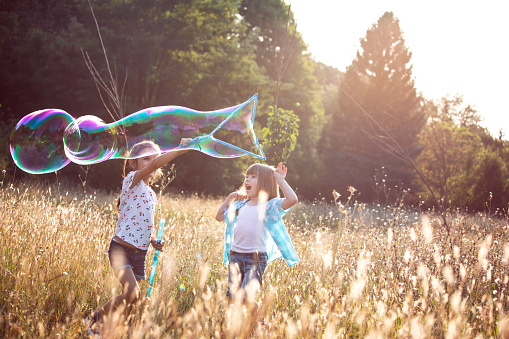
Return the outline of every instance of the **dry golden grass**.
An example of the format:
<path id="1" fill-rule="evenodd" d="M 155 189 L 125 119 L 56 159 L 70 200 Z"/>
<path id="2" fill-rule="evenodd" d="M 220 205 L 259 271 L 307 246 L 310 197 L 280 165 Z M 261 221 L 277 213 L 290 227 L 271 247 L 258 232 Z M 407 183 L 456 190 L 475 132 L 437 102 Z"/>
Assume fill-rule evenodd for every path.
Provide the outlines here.
<path id="1" fill-rule="evenodd" d="M 121 323 L 114 317 L 103 330 L 103 337 L 228 337 L 371 337 L 448 337 L 505 337 L 509 336 L 508 297 L 509 233 L 507 219 L 492 219 L 484 215 L 466 216 L 459 214 L 450 215 L 451 235 L 447 235 L 433 215 L 412 213 L 396 208 L 371 207 L 351 202 L 349 206 L 333 206 L 323 203 L 299 204 L 285 218 L 293 242 L 301 259 L 299 264 L 289 269 L 281 258 L 267 267 L 260 297 L 260 314 L 249 331 L 247 312 L 239 306 L 229 307 L 225 295 L 227 268 L 222 265 L 224 226 L 213 218 L 220 201 L 215 199 L 175 195 L 161 198 L 162 208 L 156 219 L 163 217 L 168 221 L 164 236 L 166 247 L 160 258 L 156 278 L 150 300 L 143 298 L 135 307 L 129 323 Z M 97 193 L 67 192 L 62 188 L 32 185 L 0 189 L 0 240 L 1 244 L 0 269 L 0 336 L 5 337 L 86 337 L 83 319 L 120 290 L 108 262 L 107 249 L 116 221 L 115 205 L 117 196 Z M 154 251 L 150 249 L 147 262 L 147 277 Z M 268 329 L 258 320 L 262 317 L 269 323 Z M 143 282 L 142 289 L 146 292 L 147 282 Z"/>

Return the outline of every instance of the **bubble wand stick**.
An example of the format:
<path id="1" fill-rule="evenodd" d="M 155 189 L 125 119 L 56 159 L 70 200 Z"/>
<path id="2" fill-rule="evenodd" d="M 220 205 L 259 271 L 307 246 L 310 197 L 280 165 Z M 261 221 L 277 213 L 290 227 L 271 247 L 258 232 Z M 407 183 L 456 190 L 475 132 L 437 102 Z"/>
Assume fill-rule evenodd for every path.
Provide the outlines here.
<path id="1" fill-rule="evenodd" d="M 149 299 L 152 286 L 155 275 L 156 268 L 158 259 L 159 251 L 158 249 L 155 249 L 154 257 L 151 269 L 149 284 L 146 298 Z M 160 222 L 157 237 L 157 243 L 161 243 L 163 233 L 165 224 L 165 219 L 161 219 Z"/>

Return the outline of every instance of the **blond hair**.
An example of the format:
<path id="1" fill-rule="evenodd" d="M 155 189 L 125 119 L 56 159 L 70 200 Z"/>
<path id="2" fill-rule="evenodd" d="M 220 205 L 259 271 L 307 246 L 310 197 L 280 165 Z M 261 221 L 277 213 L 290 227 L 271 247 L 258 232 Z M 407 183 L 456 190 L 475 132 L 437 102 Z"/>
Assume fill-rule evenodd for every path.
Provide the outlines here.
<path id="1" fill-rule="evenodd" d="M 275 169 L 273 166 L 257 163 L 250 166 L 246 172 L 246 176 L 252 174 L 257 175 L 258 179 L 258 196 L 262 192 L 267 195 L 267 201 L 280 196 L 279 194 L 279 190 L 274 174 Z M 240 190 L 241 192 L 245 193 L 245 188 L 243 185 Z"/>
<path id="2" fill-rule="evenodd" d="M 150 140 L 145 140 L 133 145 L 129 151 L 124 163 L 122 177 L 122 179 L 133 169 L 129 163 L 129 160 L 137 160 L 137 159 L 147 155 L 160 154 L 161 152 L 159 145 Z M 154 174 L 150 181 L 150 183 L 157 181 L 162 175 L 162 169 L 157 169 Z"/>
<path id="3" fill-rule="evenodd" d="M 122 181 L 126 176 L 133 169 L 128 160 L 133 160 L 137 161 L 137 159 L 147 155 L 159 154 L 161 152 L 160 148 L 157 144 L 150 140 L 146 140 L 138 143 L 132 146 L 128 153 L 124 162 L 123 170 L 122 175 Z M 158 180 L 162 175 L 162 171 L 160 168 L 155 171 L 154 175 L 150 179 L 149 184 Z M 120 196 L 117 201 L 117 212 L 119 211 L 120 201 Z"/>

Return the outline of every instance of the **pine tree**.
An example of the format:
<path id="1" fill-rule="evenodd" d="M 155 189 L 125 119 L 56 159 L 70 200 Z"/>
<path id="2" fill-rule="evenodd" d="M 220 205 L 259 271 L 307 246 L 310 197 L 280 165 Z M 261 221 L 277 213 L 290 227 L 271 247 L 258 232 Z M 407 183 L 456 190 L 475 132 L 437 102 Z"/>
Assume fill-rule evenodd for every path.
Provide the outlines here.
<path id="1" fill-rule="evenodd" d="M 365 37 L 361 39 L 361 47 L 352 63 L 347 69 L 344 80 L 340 83 L 338 109 L 333 115 L 322 136 L 323 152 L 327 182 L 323 182 L 324 189 L 343 189 L 351 185 L 359 190 L 364 200 L 371 200 L 375 196 L 373 179 L 376 169 L 383 167 L 392 183 L 384 183 L 388 185 L 404 185 L 409 188 L 413 174 L 410 169 L 401 161 L 384 151 L 383 147 L 378 147 L 374 136 L 380 135 L 380 127 L 386 129 L 410 153 L 415 152 L 416 137 L 426 121 L 421 97 L 417 94 L 412 76 L 411 55 L 405 44 L 399 21 L 391 12 L 386 12 L 367 32 Z"/>

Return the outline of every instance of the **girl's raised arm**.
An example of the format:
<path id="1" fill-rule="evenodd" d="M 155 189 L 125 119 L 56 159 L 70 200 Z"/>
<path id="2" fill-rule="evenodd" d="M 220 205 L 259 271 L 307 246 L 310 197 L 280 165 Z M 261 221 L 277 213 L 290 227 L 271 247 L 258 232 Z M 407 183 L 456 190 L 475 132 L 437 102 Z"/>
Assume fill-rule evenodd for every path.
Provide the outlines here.
<path id="1" fill-rule="evenodd" d="M 162 167 L 175 158 L 180 155 L 185 153 L 189 151 L 189 149 L 184 149 L 177 151 L 169 152 L 161 154 L 154 158 L 148 165 L 143 168 L 139 169 L 134 175 L 132 183 L 130 187 L 131 188 L 135 187 L 139 182 L 143 180 L 153 172 Z M 180 146 L 185 146 L 193 139 L 188 138 L 182 138 Z"/>
<path id="2" fill-rule="evenodd" d="M 216 214 L 216 220 L 219 221 L 224 221 L 224 215 L 225 209 L 229 206 L 232 201 L 237 200 L 243 200 L 247 198 L 248 197 L 237 192 L 231 192 L 218 209 L 217 213 Z"/>
<path id="3" fill-rule="evenodd" d="M 286 210 L 287 209 L 297 204 L 298 200 L 297 196 L 293 189 L 288 184 L 285 179 L 287 172 L 287 168 L 280 162 L 274 172 L 274 176 L 278 185 L 282 190 L 285 197 L 284 198 L 282 204 L 282 208 Z"/>

